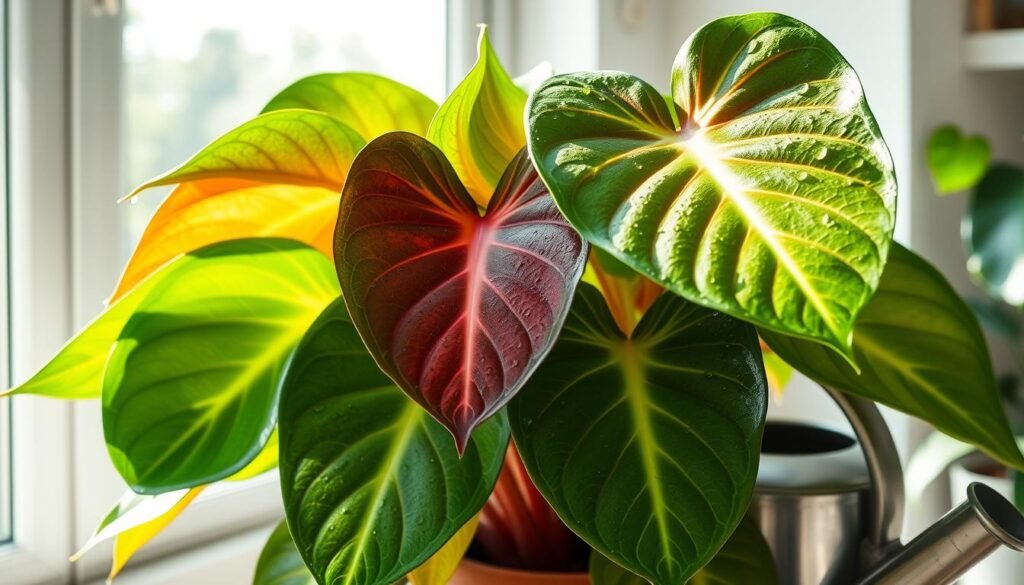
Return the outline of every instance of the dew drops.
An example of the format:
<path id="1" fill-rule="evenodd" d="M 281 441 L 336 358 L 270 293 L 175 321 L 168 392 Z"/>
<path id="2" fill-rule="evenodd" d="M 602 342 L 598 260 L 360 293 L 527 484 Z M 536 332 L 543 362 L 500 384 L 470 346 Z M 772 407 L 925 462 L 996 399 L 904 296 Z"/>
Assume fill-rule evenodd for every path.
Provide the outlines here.
<path id="1" fill-rule="evenodd" d="M 705 371 L 705 377 L 709 379 L 710 379 L 714 377 L 714 373 L 710 371 Z"/>
<path id="2" fill-rule="evenodd" d="M 139 201 L 139 196 L 137 195 L 135 196 L 130 197 L 128 201 L 130 205 L 137 205 Z"/>
<path id="3" fill-rule="evenodd" d="M 583 86 L 581 92 L 582 90 L 583 95 L 590 95 L 593 89 L 589 86 Z"/>
<path id="4" fill-rule="evenodd" d="M 817 160 L 823 160 L 828 154 L 828 147 L 819 147 L 814 154 L 814 158 Z"/>
<path id="5" fill-rule="evenodd" d="M 864 159 L 858 157 L 853 159 L 852 159 L 851 163 L 853 168 L 856 169 L 862 167 L 864 163 Z"/>
<path id="6" fill-rule="evenodd" d="M 751 41 L 749 45 L 747 50 L 749 54 L 753 54 L 758 52 L 762 46 L 762 41 L 756 40 Z"/>
<path id="7" fill-rule="evenodd" d="M 835 224 L 833 220 L 829 214 L 824 214 L 821 219 L 821 221 L 822 225 L 826 227 L 830 227 Z"/>
<path id="8" fill-rule="evenodd" d="M 810 90 L 810 85 L 807 83 L 803 83 L 796 87 L 796 93 L 799 95 L 807 95 Z"/>
<path id="9" fill-rule="evenodd" d="M 809 176 L 809 174 L 805 171 L 799 171 L 797 175 L 797 179 L 802 182 L 807 180 Z"/>

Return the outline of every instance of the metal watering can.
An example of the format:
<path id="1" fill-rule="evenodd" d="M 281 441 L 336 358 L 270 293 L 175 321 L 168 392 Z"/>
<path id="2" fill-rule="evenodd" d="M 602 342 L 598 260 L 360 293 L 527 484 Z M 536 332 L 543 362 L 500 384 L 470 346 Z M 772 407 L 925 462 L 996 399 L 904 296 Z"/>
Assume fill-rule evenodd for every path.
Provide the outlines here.
<path id="1" fill-rule="evenodd" d="M 970 484 L 966 500 L 904 546 L 899 540 L 905 508 L 903 474 L 896 447 L 886 424 L 874 402 L 825 388 L 851 423 L 857 439 L 826 428 L 802 424 L 771 421 L 766 425 L 759 473 L 750 512 L 774 553 L 780 585 L 941 585 L 951 583 L 1002 545 L 1024 552 L 1024 517 L 1008 500 L 984 484 Z M 1024 577 L 1007 575 L 1007 583 Z"/>

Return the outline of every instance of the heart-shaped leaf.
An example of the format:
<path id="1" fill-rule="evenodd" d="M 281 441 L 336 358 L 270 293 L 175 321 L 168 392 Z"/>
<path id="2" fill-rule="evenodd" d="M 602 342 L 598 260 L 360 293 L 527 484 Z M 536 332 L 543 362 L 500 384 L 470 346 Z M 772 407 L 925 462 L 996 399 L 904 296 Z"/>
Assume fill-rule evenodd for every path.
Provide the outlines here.
<path id="1" fill-rule="evenodd" d="M 988 168 L 991 157 L 991 145 L 983 136 L 964 136 L 958 127 L 951 125 L 938 127 L 931 135 L 927 145 L 927 163 L 937 190 L 941 194 L 956 193 L 973 187 L 984 175 Z"/>
<path id="2" fill-rule="evenodd" d="M 698 571 L 688 583 L 692 585 L 735 585 L 744 584 L 773 585 L 777 584 L 776 569 L 772 553 L 757 526 L 746 516 L 723 547 L 710 562 Z M 595 551 L 590 558 L 590 575 L 592 585 L 648 585 L 646 580 L 630 572 Z"/>
<path id="3" fill-rule="evenodd" d="M 446 430 L 406 396 L 376 367 L 339 299 L 313 325 L 296 352 L 283 385 L 281 400 L 281 477 L 286 513 L 294 540 L 307 565 L 322 585 L 390 585 L 426 561 L 481 509 L 500 471 L 508 439 L 508 424 L 505 416 L 496 416 L 475 431 L 461 460 Z"/>
<path id="4" fill-rule="evenodd" d="M 278 390 L 286 361 L 309 325 L 339 293 L 330 261 L 310 247 L 289 240 L 255 239 L 218 243 L 183 256 L 168 266 L 173 273 L 139 303 L 111 352 L 103 381 L 103 421 L 108 450 L 116 469 L 136 492 L 156 493 L 205 484 L 234 474 L 258 455 L 274 428 Z"/>
<path id="5" fill-rule="evenodd" d="M 966 250 L 968 254 L 968 268 L 973 277 L 991 294 L 1016 307 L 1024 307 L 1024 170 L 1014 166 L 999 164 L 992 167 L 971 195 L 969 209 L 964 218 L 962 233 Z"/>
<path id="6" fill-rule="evenodd" d="M 767 400 L 767 388 L 756 333 L 751 326 L 666 293 L 657 299 L 628 338 L 617 328 L 599 292 L 585 283 L 579 288 L 573 308 L 551 353 L 509 408 L 515 442 L 534 482 L 565 523 L 600 553 L 657 585 L 679 585 L 705 565 L 729 537 L 746 512 L 756 475 Z"/>
<path id="7" fill-rule="evenodd" d="M 427 141 L 409 133 L 390 133 L 371 142 L 357 157 L 344 190 L 335 241 L 335 262 L 345 299 L 354 322 L 379 366 L 409 395 L 452 431 L 461 450 L 473 428 L 503 406 L 519 389 L 549 349 L 569 308 L 573 291 L 585 265 L 587 246 L 560 214 L 523 151 L 510 163 L 483 217 L 442 153 Z"/>
<path id="8" fill-rule="evenodd" d="M 469 193 L 480 207 L 487 207 L 488 202 L 508 164 L 525 145 L 523 115 L 527 94 L 516 85 L 503 68 L 489 41 L 485 27 L 481 27 L 478 45 L 478 60 L 472 69 L 441 106 L 430 125 L 427 136 L 431 142 L 438 146 L 451 163 Z"/>
<path id="9" fill-rule="evenodd" d="M 253 585 L 317 585 L 316 581 L 304 563 L 292 539 L 286 521 L 281 521 L 269 537 L 263 549 L 257 562 Z"/>
<path id="10" fill-rule="evenodd" d="M 787 362 L 803 373 L 823 384 L 871 399 L 922 419 L 951 436 L 975 445 L 1009 466 L 1024 469 L 1024 459 L 1017 447 L 1002 408 L 986 343 L 976 319 L 969 308 L 940 273 L 919 256 L 897 244 L 893 246 L 879 289 L 858 320 L 854 335 L 854 351 L 863 370 L 858 374 L 834 352 L 820 345 L 762 330 L 765 341 Z"/>
<path id="11" fill-rule="evenodd" d="M 661 94 L 640 79 L 621 73 L 581 73 L 552 77 L 533 94 L 527 108 L 530 152 L 560 209 L 587 240 L 679 295 L 759 325 L 828 344 L 849 355 L 853 321 L 875 289 L 883 268 L 894 224 L 896 186 L 892 162 L 852 68 L 825 38 L 801 22 L 779 14 L 760 13 L 715 20 L 695 33 L 680 50 L 672 74 L 673 99 L 683 128 L 677 128 Z"/>
<path id="12" fill-rule="evenodd" d="M 264 109 L 263 113 L 285 109 L 299 109 L 312 110 L 326 113 L 346 124 L 367 141 L 390 131 L 405 131 L 425 136 L 431 120 L 438 108 L 435 102 L 417 90 L 382 76 L 366 73 L 345 72 L 312 75 L 299 80 L 277 94 Z"/>

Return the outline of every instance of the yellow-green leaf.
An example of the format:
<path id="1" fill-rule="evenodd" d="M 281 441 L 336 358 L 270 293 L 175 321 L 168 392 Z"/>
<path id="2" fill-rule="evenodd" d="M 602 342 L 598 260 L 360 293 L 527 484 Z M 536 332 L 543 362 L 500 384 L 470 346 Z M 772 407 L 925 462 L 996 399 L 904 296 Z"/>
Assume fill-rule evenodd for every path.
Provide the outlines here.
<path id="1" fill-rule="evenodd" d="M 306 110 L 281 110 L 263 114 L 246 122 L 215 140 L 179 167 L 139 186 L 128 196 L 131 197 L 148 188 L 205 179 L 226 178 L 273 183 L 320 187 L 340 192 L 352 159 L 365 142 L 357 132 L 336 118 L 325 113 Z"/>
<path id="2" fill-rule="evenodd" d="M 480 518 L 478 514 L 469 521 L 437 552 L 426 562 L 411 573 L 408 577 L 411 585 L 446 585 L 448 581 L 461 561 L 473 539 Z"/>
<path id="3" fill-rule="evenodd" d="M 189 489 L 180 500 L 164 513 L 144 523 L 126 530 L 117 535 L 113 549 L 113 559 L 108 581 L 112 581 L 122 570 L 133 555 L 174 521 L 200 494 L 205 486 Z"/>
<path id="4" fill-rule="evenodd" d="M 478 205 L 485 208 L 506 166 L 526 143 L 523 116 L 527 95 L 514 82 L 502 66 L 488 39 L 486 28 L 482 26 L 478 48 L 478 60 L 468 74 L 441 106 L 430 125 L 427 138 L 441 149 Z"/>
<path id="5" fill-rule="evenodd" d="M 425 136 L 430 122 L 438 107 L 435 102 L 415 89 L 382 76 L 366 73 L 343 72 L 318 74 L 303 78 L 289 86 L 274 97 L 264 109 L 263 113 L 284 109 L 305 109 L 323 112 L 331 115 L 348 125 L 367 141 L 389 131 L 405 131 Z"/>

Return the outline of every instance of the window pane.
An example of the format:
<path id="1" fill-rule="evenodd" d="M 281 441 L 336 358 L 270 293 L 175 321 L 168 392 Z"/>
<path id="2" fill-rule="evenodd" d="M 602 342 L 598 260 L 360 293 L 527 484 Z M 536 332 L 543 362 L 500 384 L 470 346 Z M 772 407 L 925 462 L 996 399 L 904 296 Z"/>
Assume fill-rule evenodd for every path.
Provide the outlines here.
<path id="1" fill-rule="evenodd" d="M 444 96 L 446 85 L 446 0 L 375 0 L 371 2 L 325 2 L 321 0 L 175 0 L 127 0 L 124 36 L 124 73 L 125 101 L 123 193 L 138 184 L 177 165 L 215 137 L 256 114 L 275 93 L 302 76 L 329 71 L 367 71 L 386 75 L 418 89 L 437 100 Z M 123 240 L 125 260 L 153 211 L 168 189 L 145 193 L 133 206 L 126 206 L 127 222 Z"/>

